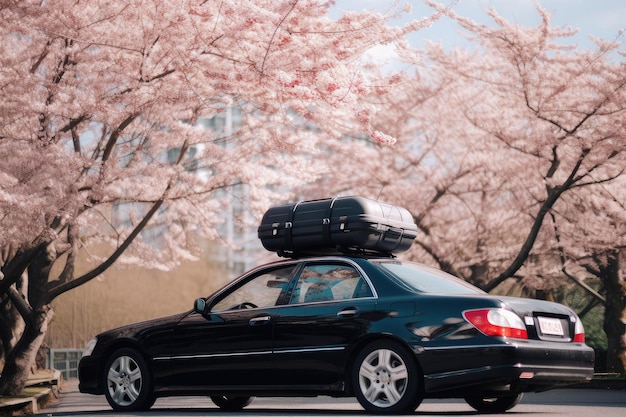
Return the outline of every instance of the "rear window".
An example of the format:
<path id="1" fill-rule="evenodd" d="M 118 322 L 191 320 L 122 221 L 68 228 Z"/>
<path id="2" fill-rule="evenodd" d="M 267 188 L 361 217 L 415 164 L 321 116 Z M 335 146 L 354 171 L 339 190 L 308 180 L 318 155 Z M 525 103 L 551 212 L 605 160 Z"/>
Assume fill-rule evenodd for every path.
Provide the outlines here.
<path id="1" fill-rule="evenodd" d="M 378 266 L 416 292 L 432 294 L 484 294 L 484 292 L 476 287 L 466 282 L 440 270 L 416 263 L 404 262 L 378 262 Z"/>

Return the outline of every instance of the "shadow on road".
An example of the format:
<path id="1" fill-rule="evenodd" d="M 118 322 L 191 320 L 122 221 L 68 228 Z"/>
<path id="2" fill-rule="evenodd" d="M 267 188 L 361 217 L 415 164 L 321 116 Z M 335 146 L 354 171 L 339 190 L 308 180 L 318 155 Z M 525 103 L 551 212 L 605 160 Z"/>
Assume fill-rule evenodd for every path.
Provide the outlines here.
<path id="1" fill-rule="evenodd" d="M 330 416 L 369 416 L 354 399 L 322 397 L 312 398 L 256 398 L 250 406 L 237 413 L 226 412 L 214 406 L 208 397 L 175 397 L 158 399 L 150 411 L 121 413 L 111 410 L 103 396 L 96 396 L 79 393 L 76 384 L 71 381 L 66 381 L 57 400 L 34 416 L 59 417 L 96 416 L 135 416 L 139 417 L 190 416 L 227 417 L 242 416 L 256 417 L 275 416 L 305 417 Z M 569 411 L 578 408 L 587 411 L 582 415 L 587 416 L 591 407 L 595 414 L 602 414 L 602 417 L 609 417 L 622 413 L 615 408 L 626 408 L 626 390 L 576 389 L 563 389 L 540 393 L 526 394 L 519 405 L 502 416 L 529 416 L 564 415 L 576 414 Z M 479 414 L 461 400 L 426 400 L 416 411 L 414 415 L 421 416 L 474 416 Z M 597 413 L 602 408 L 606 411 Z"/>

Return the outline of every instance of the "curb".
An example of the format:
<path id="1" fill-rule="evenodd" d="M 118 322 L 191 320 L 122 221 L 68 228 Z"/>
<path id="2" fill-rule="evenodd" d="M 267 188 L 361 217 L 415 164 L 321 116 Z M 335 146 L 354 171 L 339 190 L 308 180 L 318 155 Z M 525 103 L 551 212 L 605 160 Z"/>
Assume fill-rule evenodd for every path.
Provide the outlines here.
<path id="1" fill-rule="evenodd" d="M 619 374 L 609 373 L 596 373 L 591 381 L 579 384 L 573 385 L 572 388 L 586 388 L 597 389 L 620 390 L 626 390 L 626 377 Z"/>
<path id="2" fill-rule="evenodd" d="M 0 402 L 0 417 L 11 417 L 16 414 L 23 415 L 28 415 L 37 413 L 42 409 L 54 398 L 58 398 L 59 394 L 59 387 L 61 380 L 61 375 L 60 371 L 54 370 L 52 377 L 35 378 L 31 379 L 27 382 L 26 387 L 33 388 L 41 388 L 40 392 L 32 396 L 20 398 L 6 399 Z"/>

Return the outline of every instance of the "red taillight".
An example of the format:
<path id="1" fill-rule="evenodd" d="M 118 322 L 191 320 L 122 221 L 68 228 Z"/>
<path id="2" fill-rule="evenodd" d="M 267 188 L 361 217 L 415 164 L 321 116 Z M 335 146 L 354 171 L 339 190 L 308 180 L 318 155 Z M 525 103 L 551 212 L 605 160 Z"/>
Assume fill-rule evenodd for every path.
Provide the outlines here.
<path id="1" fill-rule="evenodd" d="M 585 336 L 584 327 L 580 319 L 578 317 L 576 320 L 575 328 L 575 332 L 573 340 L 573 342 L 578 343 L 584 343 L 585 341 Z"/>
<path id="2" fill-rule="evenodd" d="M 499 308 L 491 309 L 469 310 L 463 313 L 464 318 L 484 334 L 488 336 L 495 336 L 511 338 L 528 339 L 528 336 L 525 324 L 519 316 L 511 311 Z"/>

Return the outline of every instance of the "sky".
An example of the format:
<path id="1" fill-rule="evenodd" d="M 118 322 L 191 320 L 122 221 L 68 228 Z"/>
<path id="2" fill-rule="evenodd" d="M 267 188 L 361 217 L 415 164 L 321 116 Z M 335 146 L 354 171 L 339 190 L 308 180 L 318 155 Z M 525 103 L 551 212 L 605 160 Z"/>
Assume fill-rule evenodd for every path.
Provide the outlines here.
<path id="1" fill-rule="evenodd" d="M 622 29 L 626 29 L 626 1 L 622 0 L 538 0 L 540 5 L 552 15 L 552 25 L 560 27 L 568 26 L 579 29 L 579 33 L 567 43 L 573 43 L 584 49 L 595 49 L 589 34 L 607 40 L 615 40 Z M 513 22 L 532 27 L 541 21 L 533 0 L 462 0 L 453 8 L 459 15 L 470 18 L 480 23 L 491 25 L 492 21 L 484 11 L 492 7 L 501 15 Z M 467 46 L 458 26 L 444 19 L 437 22 L 431 27 L 411 35 L 409 39 L 414 46 L 419 47 L 423 45 L 425 39 L 442 43 L 444 47 Z M 335 9 L 360 11 L 364 9 L 386 12 L 394 0 L 337 0 Z M 431 9 L 423 4 L 422 0 L 398 0 L 400 6 L 408 3 L 412 5 L 412 12 L 405 20 L 420 19 L 430 13 Z M 438 0 L 444 4 L 450 4 L 453 0 Z M 626 44 L 625 34 L 620 39 Z"/>

